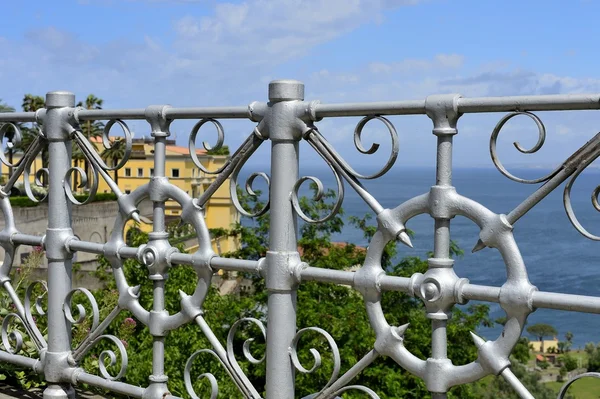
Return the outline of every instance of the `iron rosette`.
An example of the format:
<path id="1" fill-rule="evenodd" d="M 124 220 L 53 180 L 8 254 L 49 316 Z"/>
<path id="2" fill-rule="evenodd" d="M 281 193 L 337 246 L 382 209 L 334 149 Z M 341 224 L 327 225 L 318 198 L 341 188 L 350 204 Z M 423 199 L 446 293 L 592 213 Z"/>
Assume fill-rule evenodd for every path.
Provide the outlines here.
<path id="1" fill-rule="evenodd" d="M 149 327 L 154 335 L 161 335 L 190 321 L 202 313 L 201 308 L 210 287 L 213 271 L 209 265 L 210 259 L 215 255 L 212 249 L 209 232 L 204 220 L 204 212 L 186 192 L 168 182 L 166 178 L 155 178 L 148 184 L 141 186 L 129 194 L 125 194 L 118 199 L 119 211 L 109 240 L 105 246 L 105 254 L 112 267 L 119 295 L 119 306 L 130 311 L 137 319 Z M 123 260 L 119 252 L 126 247 L 124 233 L 127 223 L 137 215 L 139 204 L 146 199 L 156 201 L 159 196 L 159 201 L 175 200 L 183 210 L 180 216 L 183 223 L 190 224 L 195 230 L 199 245 L 198 249 L 192 256 L 192 264 L 198 279 L 196 287 L 191 296 L 179 290 L 181 301 L 181 310 L 174 314 L 163 312 L 149 312 L 139 302 L 139 287 L 133 287 L 128 284 L 123 268 Z M 179 251 L 168 243 L 168 232 L 151 233 L 148 243 L 137 248 L 136 257 L 140 263 L 148 268 L 150 280 L 166 279 L 168 270 L 171 266 L 171 256 Z"/>
<path id="2" fill-rule="evenodd" d="M 510 365 L 509 356 L 520 337 L 528 316 L 532 312 L 531 297 L 536 288 L 529 281 L 525 265 L 512 233 L 512 227 L 503 215 L 495 214 L 477 202 L 457 194 L 453 187 L 434 186 L 430 192 L 413 198 L 394 209 L 384 212 L 378 216 L 378 229 L 369 245 L 364 265 L 357 271 L 354 279 L 355 287 L 362 293 L 370 323 L 376 334 L 375 350 L 380 354 L 389 356 L 405 369 L 425 380 L 428 390 L 435 392 L 446 392 L 450 387 L 475 381 L 489 374 L 499 375 Z M 472 337 L 478 349 L 477 360 L 465 365 L 455 365 L 448 359 L 421 359 L 412 354 L 404 345 L 404 334 L 409 324 L 398 327 L 390 326 L 386 320 L 381 304 L 382 294 L 379 281 L 386 274 L 380 263 L 386 243 L 396 239 L 390 226 L 402 224 L 420 214 L 438 215 L 443 212 L 448 219 L 463 215 L 479 226 L 481 239 L 489 246 L 499 251 L 506 265 L 507 280 L 500 290 L 498 301 L 506 314 L 507 320 L 502 332 L 496 340 L 486 342 L 472 333 Z M 425 274 L 417 273 L 410 277 L 408 293 L 418 297 L 425 303 L 429 319 L 447 319 L 454 305 L 466 303 L 462 295 L 462 288 L 469 280 L 457 276 L 452 267 L 453 259 L 429 258 L 429 269 Z M 445 209 L 439 209 L 441 202 L 436 200 L 443 189 Z"/>

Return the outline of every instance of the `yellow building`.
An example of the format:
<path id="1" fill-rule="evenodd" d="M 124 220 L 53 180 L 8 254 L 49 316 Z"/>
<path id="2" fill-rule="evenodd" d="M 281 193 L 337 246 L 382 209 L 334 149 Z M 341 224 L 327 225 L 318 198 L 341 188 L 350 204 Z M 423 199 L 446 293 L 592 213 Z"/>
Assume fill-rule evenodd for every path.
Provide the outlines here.
<path id="1" fill-rule="evenodd" d="M 191 158 L 187 147 L 177 146 L 174 140 L 167 140 L 166 153 L 166 175 L 171 183 L 183 190 L 192 197 L 198 197 L 215 180 L 216 175 L 206 174 L 196 167 Z M 153 174 L 154 162 L 154 148 L 153 139 L 133 139 L 131 156 L 125 166 L 118 170 L 117 182 L 120 189 L 126 194 L 147 183 Z M 239 214 L 234 206 L 230 195 L 228 178 L 211 197 L 206 205 L 205 217 L 208 228 L 219 228 L 230 229 L 234 223 L 239 222 Z M 212 171 L 222 167 L 230 156 L 224 155 L 212 155 L 203 150 L 197 150 L 197 158 L 207 170 Z M 233 237 L 222 237 L 213 242 L 213 248 L 217 254 L 228 252 L 237 249 L 239 244 L 237 239 Z M 174 201 L 167 201 L 165 211 L 167 219 L 167 223 L 179 220 L 178 216 L 181 212 L 181 207 Z M 151 219 L 152 215 L 143 215 L 141 228 L 145 231 L 152 231 Z M 108 193 L 112 191 L 101 176 L 98 187 L 98 193 Z M 41 160 L 39 156 L 32 166 L 32 174 L 41 167 Z M 100 137 L 92 139 L 100 153 L 103 148 Z M 73 161 L 78 167 L 83 167 L 83 160 Z M 108 171 L 109 175 L 114 179 L 114 171 Z M 193 251 L 193 239 L 190 244 Z M 16 154 L 14 161 L 19 160 Z"/>

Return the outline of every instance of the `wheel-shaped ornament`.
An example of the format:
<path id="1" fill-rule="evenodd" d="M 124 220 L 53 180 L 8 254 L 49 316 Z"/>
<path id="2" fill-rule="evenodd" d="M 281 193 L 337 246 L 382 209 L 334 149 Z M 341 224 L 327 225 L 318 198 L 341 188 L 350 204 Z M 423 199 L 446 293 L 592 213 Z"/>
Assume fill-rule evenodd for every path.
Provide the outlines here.
<path id="1" fill-rule="evenodd" d="M 111 263 L 119 295 L 119 304 L 122 308 L 127 309 L 139 320 L 150 328 L 151 335 L 162 335 L 192 320 L 202 313 L 201 308 L 210 287 L 213 272 L 209 265 L 210 260 L 213 255 L 209 232 L 204 220 L 204 212 L 184 191 L 164 180 L 160 181 L 141 186 L 129 194 L 119 198 L 119 210 L 110 239 L 106 245 L 105 255 Z M 138 205 L 145 199 L 165 201 L 170 200 L 176 201 L 182 207 L 181 220 L 191 225 L 195 230 L 199 245 L 197 251 L 192 255 L 193 265 L 198 281 L 192 296 L 180 291 L 181 303 L 181 310 L 173 315 L 165 311 L 159 312 L 146 310 L 139 302 L 139 287 L 133 287 L 128 284 L 123 268 L 123 260 L 119 253 L 125 246 L 124 231 L 127 224 L 137 210 Z M 150 232 L 148 243 L 137 248 L 136 257 L 140 263 L 148 268 L 149 274 L 148 278 L 152 280 L 164 280 L 171 265 L 171 256 L 179 251 L 168 243 L 168 232 Z M 152 190 L 160 193 L 160 198 L 150 198 L 150 184 L 158 184 Z"/>
<path id="2" fill-rule="evenodd" d="M 533 311 L 531 302 L 532 294 L 537 288 L 530 284 L 524 263 L 512 233 L 512 228 L 504 215 L 495 214 L 480 204 L 457 194 L 454 188 L 434 186 L 429 193 L 413 198 L 394 209 L 382 212 L 378 217 L 379 227 L 368 248 L 364 265 L 357 271 L 354 281 L 357 288 L 363 295 L 370 323 L 376 334 L 375 350 L 381 354 L 389 356 L 405 369 L 423 379 L 431 392 L 446 392 L 450 387 L 475 381 L 489 374 L 499 374 L 510 365 L 509 356 L 520 337 L 528 315 Z M 380 263 L 386 244 L 395 239 L 408 220 L 420 214 L 428 214 L 437 218 L 451 219 L 458 215 L 466 217 L 480 226 L 480 238 L 486 245 L 499 251 L 506 266 L 507 279 L 498 292 L 498 301 L 506 314 L 506 323 L 500 337 L 486 342 L 472 333 L 473 339 L 478 349 L 478 358 L 467 365 L 455 365 L 447 358 L 430 358 L 424 361 L 412 354 L 404 345 L 404 333 L 409 324 L 399 327 L 389 326 L 381 306 L 382 293 L 380 287 L 382 278 L 386 275 Z M 443 320 L 448 318 L 454 305 L 467 303 L 463 296 L 463 287 L 469 283 L 467 279 L 458 277 L 454 272 L 452 259 L 433 258 L 428 260 L 429 268 L 425 274 L 418 273 L 405 280 L 404 291 L 422 299 L 426 307 L 428 319 Z"/>

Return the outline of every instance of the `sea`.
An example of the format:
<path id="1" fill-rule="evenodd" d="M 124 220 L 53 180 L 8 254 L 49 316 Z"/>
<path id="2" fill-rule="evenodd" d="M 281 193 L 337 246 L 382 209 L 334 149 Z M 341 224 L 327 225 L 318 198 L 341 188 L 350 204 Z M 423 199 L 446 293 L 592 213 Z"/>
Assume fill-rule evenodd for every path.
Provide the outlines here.
<path id="1" fill-rule="evenodd" d="M 568 220 L 563 204 L 563 183 L 514 224 L 514 235 L 524 260 L 531 283 L 541 291 L 594 296 L 600 296 L 600 242 L 588 239 L 579 233 Z M 542 184 L 522 184 L 510 180 L 494 169 L 466 169 L 456 168 L 453 173 L 453 183 L 459 194 L 471 198 L 497 213 L 507 214 L 538 188 Z M 473 254 L 471 250 L 478 240 L 479 230 L 475 224 L 463 217 L 456 217 L 451 222 L 451 237 L 464 251 L 464 255 L 456 259 L 455 270 L 458 276 L 468 278 L 472 284 L 500 287 L 506 280 L 506 268 L 497 250 L 488 248 Z M 404 169 L 395 167 L 385 175 L 375 180 L 361 180 L 365 186 L 384 208 L 394 208 L 408 199 L 426 192 L 435 182 L 435 169 Z M 581 348 L 588 342 L 600 343 L 600 315 L 542 309 L 538 309 L 529 316 L 527 324 L 544 323 L 552 325 L 558 332 L 558 340 L 564 340 L 564 334 L 570 331 L 574 334 L 573 348 Z M 600 215 L 592 205 L 591 196 L 596 186 L 600 185 L 600 172 L 594 168 L 583 172 L 573 186 L 571 199 L 576 215 L 581 223 L 592 233 L 600 234 Z M 410 220 L 406 226 L 414 232 L 412 249 L 398 243 L 398 260 L 406 256 L 427 257 L 427 252 L 433 249 L 434 221 L 429 215 L 420 215 Z M 343 205 L 344 217 L 354 216 L 361 217 L 371 210 L 347 183 Z M 346 222 L 341 232 L 332 237 L 332 241 L 351 242 L 365 247 L 369 244 L 361 231 Z M 550 170 L 530 168 L 510 171 L 519 177 L 531 179 L 546 175 Z M 334 177 L 322 169 L 314 172 L 321 180 L 325 188 L 336 189 Z M 487 339 L 496 339 L 501 332 L 501 326 L 483 328 L 478 332 Z M 505 314 L 498 304 L 490 304 L 490 317 L 494 320 Z M 311 175 L 314 171 L 300 171 Z"/>

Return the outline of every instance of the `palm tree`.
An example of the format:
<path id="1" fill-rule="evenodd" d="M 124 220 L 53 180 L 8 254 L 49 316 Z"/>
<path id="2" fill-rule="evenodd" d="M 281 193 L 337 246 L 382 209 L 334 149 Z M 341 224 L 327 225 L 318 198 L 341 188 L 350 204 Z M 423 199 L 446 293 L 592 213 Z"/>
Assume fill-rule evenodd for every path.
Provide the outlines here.
<path id="1" fill-rule="evenodd" d="M 124 139 L 118 136 L 111 144 L 110 148 L 104 150 L 101 155 L 104 160 L 108 163 L 108 160 L 112 161 L 111 167 L 114 167 L 118 165 L 119 160 L 123 158 L 125 153 L 126 144 Z M 116 185 L 118 185 L 118 170 L 114 170 L 114 180 Z"/>
<path id="2" fill-rule="evenodd" d="M 81 126 L 83 134 L 94 147 L 96 147 L 95 142 L 90 139 L 101 136 L 105 125 L 101 122 L 97 121 L 88 120 Z M 103 100 L 90 93 L 84 102 L 78 102 L 76 107 L 82 107 L 88 110 L 98 109 L 102 109 Z M 79 160 L 83 160 L 85 174 L 88 175 L 89 171 L 89 164 L 78 146 L 73 146 L 73 156 L 74 164 L 77 168 Z M 75 181 L 74 187 L 78 186 L 76 181 Z"/>
<path id="3" fill-rule="evenodd" d="M 45 107 L 45 100 L 43 97 L 30 94 L 26 94 L 23 99 L 22 108 L 24 112 L 34 112 Z M 31 127 L 23 126 L 22 129 L 23 136 L 20 145 L 18 146 L 18 150 L 24 153 L 26 151 L 37 136 L 36 128 L 34 123 L 32 123 Z M 47 169 L 49 162 L 47 144 L 42 149 L 42 167 Z M 42 174 L 42 182 L 46 184 L 46 175 Z"/>
<path id="4" fill-rule="evenodd" d="M 14 136 L 14 132 L 11 134 L 7 134 L 7 138 L 11 142 L 7 145 L 8 161 L 11 165 L 13 162 L 13 158 L 14 146 L 12 142 L 13 136 Z M 9 106 L 0 100 L 0 113 L 10 112 L 14 112 L 15 110 L 13 107 Z M 9 172 L 8 176 L 12 175 L 13 169 L 10 165 L 9 167 Z"/>

